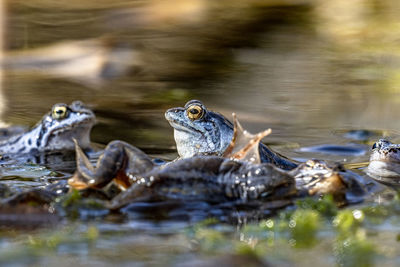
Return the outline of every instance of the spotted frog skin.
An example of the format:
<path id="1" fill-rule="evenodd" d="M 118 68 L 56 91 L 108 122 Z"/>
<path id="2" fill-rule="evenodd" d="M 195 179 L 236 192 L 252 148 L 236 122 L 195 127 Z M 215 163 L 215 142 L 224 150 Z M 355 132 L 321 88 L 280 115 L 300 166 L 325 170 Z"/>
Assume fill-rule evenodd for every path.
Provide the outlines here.
<path id="1" fill-rule="evenodd" d="M 370 162 L 367 168 L 367 173 L 374 178 L 385 181 L 390 182 L 400 182 L 400 144 L 394 144 L 389 141 L 384 139 L 380 139 L 379 141 L 374 144 L 372 148 L 372 152 L 370 158 Z"/>
<path id="2" fill-rule="evenodd" d="M 310 160 L 289 171 L 282 170 L 270 163 L 255 163 L 214 156 L 195 156 L 178 160 L 164 165 L 157 165 L 142 151 L 135 147 L 122 141 L 117 140 L 109 143 L 98 160 L 94 167 L 77 144 L 76 151 L 77 169 L 73 176 L 68 182 L 70 186 L 78 190 L 107 188 L 111 184 L 117 185 L 123 191 L 111 199 L 109 209 L 118 209 L 130 203 L 140 201 L 158 201 L 168 199 L 186 201 L 205 201 L 211 203 L 220 203 L 231 201 L 242 203 L 250 203 L 256 201 L 285 200 L 291 199 L 296 196 L 302 196 L 331 194 L 341 203 L 355 203 L 361 201 L 366 191 L 355 176 L 338 167 L 332 168 L 322 161 Z"/>
<path id="3" fill-rule="evenodd" d="M 174 137 L 176 142 L 178 153 L 181 158 L 185 158 L 192 157 L 196 155 L 216 155 L 221 156 L 227 148 L 232 140 L 233 136 L 233 124 L 222 115 L 211 111 L 206 108 L 203 103 L 197 100 L 192 100 L 186 103 L 185 107 L 180 107 L 172 108 L 166 111 L 165 117 L 174 129 Z M 260 142 L 259 149 L 261 162 L 267 163 L 271 163 L 280 168 L 287 170 L 295 168 L 297 164 L 273 151 L 265 145 Z"/>
<path id="4" fill-rule="evenodd" d="M 73 177 L 68 181 L 71 186 L 79 190 L 90 188 L 101 189 L 113 181 L 124 189 L 110 204 L 110 209 L 117 209 L 133 201 L 155 199 L 203 200 L 210 202 L 219 203 L 231 200 L 245 202 L 256 200 L 263 200 L 282 199 L 292 196 L 296 193 L 295 182 L 292 176 L 271 164 L 255 164 L 247 162 L 233 160 L 216 156 L 196 156 L 175 161 L 165 165 L 157 165 L 143 152 L 137 148 L 122 141 L 117 140 L 109 143 L 94 168 L 78 145 L 76 149 L 77 169 Z"/>
<path id="5" fill-rule="evenodd" d="M 85 149 L 90 147 L 90 131 L 95 122 L 95 115 L 91 110 L 85 107 L 81 101 L 74 101 L 71 105 L 63 104 L 55 104 L 49 113 L 44 116 L 30 131 L 12 137 L 0 143 L 0 154 L 23 154 L 39 152 L 74 150 L 75 146 L 72 138 L 77 140 L 80 145 Z"/>

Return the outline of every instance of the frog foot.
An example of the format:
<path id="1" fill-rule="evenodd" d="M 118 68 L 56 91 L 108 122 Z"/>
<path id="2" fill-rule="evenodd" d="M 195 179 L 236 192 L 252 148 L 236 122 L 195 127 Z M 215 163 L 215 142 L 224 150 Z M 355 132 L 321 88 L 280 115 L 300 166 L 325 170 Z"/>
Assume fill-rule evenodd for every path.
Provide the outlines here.
<path id="1" fill-rule="evenodd" d="M 154 165 L 150 158 L 143 152 L 137 148 L 125 142 L 116 140 L 109 143 L 102 154 L 98 159 L 95 168 L 79 146 L 77 141 L 75 141 L 77 168 L 73 176 L 68 180 L 68 184 L 73 188 L 80 190 L 88 188 L 101 188 L 113 181 L 117 184 L 120 189 L 124 190 L 129 187 L 134 181 L 135 175 L 146 172 L 152 169 Z"/>
<path id="2" fill-rule="evenodd" d="M 243 128 L 239 122 L 235 113 L 232 113 L 233 118 L 234 122 L 234 132 L 233 137 L 231 142 L 223 154 L 223 157 L 245 161 L 253 163 L 260 163 L 259 144 L 262 139 L 271 133 L 271 128 L 257 134 L 252 134 L 245 130 Z"/>

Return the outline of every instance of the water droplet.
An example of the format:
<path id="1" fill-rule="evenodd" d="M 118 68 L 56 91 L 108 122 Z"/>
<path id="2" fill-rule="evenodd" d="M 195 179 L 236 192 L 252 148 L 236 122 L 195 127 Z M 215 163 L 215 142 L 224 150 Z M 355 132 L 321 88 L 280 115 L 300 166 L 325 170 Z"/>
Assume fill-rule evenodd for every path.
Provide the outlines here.
<path id="1" fill-rule="evenodd" d="M 361 220 L 363 217 L 363 212 L 360 210 L 354 210 L 353 213 L 353 217 L 358 220 Z"/>
<path id="2" fill-rule="evenodd" d="M 275 227 L 274 226 L 274 221 L 272 219 L 268 219 L 265 223 L 266 227 L 271 228 Z"/>

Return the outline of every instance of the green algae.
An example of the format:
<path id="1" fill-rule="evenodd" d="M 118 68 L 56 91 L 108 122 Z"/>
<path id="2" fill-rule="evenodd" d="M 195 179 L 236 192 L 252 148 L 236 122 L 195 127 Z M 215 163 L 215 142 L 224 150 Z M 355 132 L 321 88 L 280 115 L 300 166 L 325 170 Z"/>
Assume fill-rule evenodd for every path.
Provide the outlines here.
<path id="1" fill-rule="evenodd" d="M 373 266 L 375 258 L 378 254 L 374 244 L 366 238 L 364 231 L 360 229 L 353 234 L 346 236 L 339 235 L 334 245 L 333 249 L 337 264 L 341 266 L 351 267 L 362 266 Z"/>
<path id="2" fill-rule="evenodd" d="M 32 254 L 37 256 L 41 255 L 45 255 L 52 251 L 55 252 L 62 247 L 80 245 L 84 244 L 88 245 L 95 244 L 100 237 L 100 233 L 96 225 L 90 224 L 83 226 L 79 226 L 75 224 L 65 226 L 57 227 L 56 231 L 52 231 L 44 230 L 27 235 L 27 237 L 22 243 Z"/>
<path id="3" fill-rule="evenodd" d="M 291 235 L 291 242 L 294 246 L 299 247 L 310 247 L 314 245 L 317 241 L 317 231 L 321 228 L 320 221 L 320 217 L 319 213 L 313 210 L 296 210 L 293 214 L 289 222 L 290 231 Z"/>
<path id="4" fill-rule="evenodd" d="M 379 242 L 375 240 L 378 233 L 372 229 L 380 224 L 374 224 L 375 221 L 369 218 L 384 214 L 382 220 L 389 220 L 396 213 L 391 207 L 396 204 L 397 199 L 386 205 L 380 205 L 361 208 L 352 207 L 341 209 L 336 208 L 332 197 L 328 196 L 320 200 L 309 198 L 298 201 L 296 209 L 283 210 L 273 217 L 257 222 L 249 223 L 236 230 L 232 228 L 224 234 L 220 231 L 209 227 L 215 227 L 215 224 L 202 223 L 194 226 L 196 234 L 192 236 L 194 242 L 201 244 L 196 248 L 202 252 L 215 254 L 234 253 L 242 255 L 248 255 L 260 259 L 274 262 L 289 261 L 300 265 L 307 261 L 289 255 L 297 255 L 297 250 L 306 253 L 320 250 L 323 243 L 325 257 L 332 257 L 337 265 L 349 267 L 358 266 L 372 266 L 386 254 L 380 249 Z M 397 235 L 392 238 L 394 242 L 400 242 L 400 237 Z"/>
<path id="5" fill-rule="evenodd" d="M 304 266 L 310 263 L 308 258 L 317 255 L 319 260 L 330 259 L 330 266 L 335 264 L 339 266 L 371 266 L 382 261 L 394 260 L 397 250 L 394 246 L 391 253 L 384 252 L 380 245 L 382 240 L 374 229 L 377 225 L 368 217 L 384 214 L 384 220 L 389 223 L 396 211 L 390 208 L 396 204 L 397 199 L 385 205 L 377 205 L 373 211 L 364 212 L 362 207 L 350 207 L 339 209 L 335 209 L 331 197 L 319 200 L 312 198 L 301 200 L 296 207 L 280 211 L 277 215 L 264 220 L 246 223 L 239 227 L 228 224 L 224 224 L 214 218 L 207 219 L 187 228 L 180 233 L 175 233 L 169 238 L 179 240 L 181 248 L 176 244 L 163 252 L 153 253 L 151 249 L 136 256 L 122 247 L 118 251 L 106 252 L 114 257 L 120 255 L 121 259 L 126 258 L 154 262 L 149 259 L 163 257 L 176 257 L 170 251 L 184 251 L 207 257 L 223 257 L 227 255 L 234 255 L 246 257 L 267 264 L 278 265 L 283 263 Z M 74 223 L 41 233 L 30 233 L 20 245 L 30 252 L 30 258 L 39 258 L 49 253 L 58 251 L 66 247 L 71 249 L 76 246 L 86 246 L 87 252 L 100 257 L 95 251 L 96 246 L 117 240 L 125 240 L 129 242 L 136 242 L 134 236 L 138 235 L 122 228 L 115 232 L 108 233 L 98 228 L 97 223 L 77 226 Z M 75 192 L 71 192 L 65 200 L 65 208 L 81 205 L 82 197 Z M 159 236 L 153 240 L 162 248 L 165 241 L 163 237 Z M 399 234 L 392 236 L 392 242 L 399 243 Z M 0 253 L 0 260 L 7 255 Z M 133 247 L 140 246 L 134 243 Z M 132 235 L 132 241 L 128 236 Z M 169 262 L 175 262 L 171 258 Z"/>
<path id="6" fill-rule="evenodd" d="M 364 212 L 359 209 L 341 210 L 334 219 L 332 223 L 333 226 L 336 230 L 336 238 L 333 249 L 337 264 L 341 266 L 372 266 L 375 260 L 375 258 L 379 253 L 374 244 L 369 238 L 365 227 L 365 221 L 366 217 Z"/>
<path id="7" fill-rule="evenodd" d="M 336 203 L 335 203 L 332 195 L 324 195 L 320 200 L 316 200 L 312 198 L 307 198 L 296 201 L 296 206 L 300 209 L 309 209 L 317 211 L 318 213 L 324 217 L 328 217 L 328 218 L 336 215 L 338 211 L 338 209 Z"/>
<path id="8" fill-rule="evenodd" d="M 334 227 L 336 227 L 338 232 L 344 234 L 349 234 L 353 232 L 359 228 L 364 220 L 365 217 L 363 212 L 360 210 L 356 209 L 354 210 L 344 210 L 339 212 L 335 218 L 334 218 L 332 223 Z"/>
<path id="9" fill-rule="evenodd" d="M 61 214 L 66 216 L 71 219 L 83 219 L 94 218 L 104 216 L 108 214 L 109 210 L 105 206 L 105 202 L 102 200 L 97 198 L 82 196 L 82 192 L 74 189 L 72 189 L 69 193 L 56 199 L 54 206 L 57 211 Z"/>

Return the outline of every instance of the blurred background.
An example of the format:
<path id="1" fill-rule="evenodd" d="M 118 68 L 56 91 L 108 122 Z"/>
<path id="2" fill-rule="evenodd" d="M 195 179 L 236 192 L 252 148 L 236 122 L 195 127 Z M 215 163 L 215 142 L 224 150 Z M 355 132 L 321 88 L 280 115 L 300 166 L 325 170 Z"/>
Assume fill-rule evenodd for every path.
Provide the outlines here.
<path id="1" fill-rule="evenodd" d="M 102 144 L 114 139 L 123 139 L 148 151 L 174 148 L 172 130 L 164 118 L 164 110 L 174 106 L 182 106 L 190 99 L 201 99 L 206 106 L 229 117 L 235 111 L 245 127 L 254 133 L 271 126 L 273 133 L 266 141 L 294 157 L 299 156 L 293 147 L 348 142 L 341 133 L 351 130 L 363 129 L 385 131 L 395 136 L 399 128 L 397 117 L 400 111 L 400 20 L 400 2 L 395 0 L 291 0 L 223 0 L 219 1 L 207 0 L 134 0 L 98 1 L 15 0 L 4 1 L 3 32 L 3 78 L 1 96 L 2 121 L 9 124 L 34 125 L 54 103 L 81 100 L 94 109 L 99 121 L 93 132 L 93 140 Z"/>

